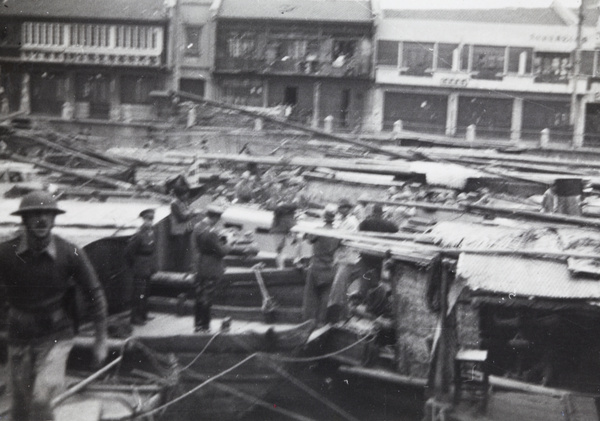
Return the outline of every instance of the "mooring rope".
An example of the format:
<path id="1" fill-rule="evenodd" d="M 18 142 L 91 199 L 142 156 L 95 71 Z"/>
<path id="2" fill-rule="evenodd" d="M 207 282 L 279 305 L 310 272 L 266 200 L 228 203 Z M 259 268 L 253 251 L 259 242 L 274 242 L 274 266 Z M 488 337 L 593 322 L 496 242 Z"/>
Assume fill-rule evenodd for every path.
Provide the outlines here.
<path id="1" fill-rule="evenodd" d="M 222 331 L 217 331 L 210 339 L 205 346 L 198 354 L 194 359 L 184 367 L 179 370 L 179 374 L 180 373 L 187 370 L 200 358 L 210 345 L 216 338 L 216 337 L 220 335 Z"/>
<path id="2" fill-rule="evenodd" d="M 150 416 L 166 409 L 172 405 L 186 398 L 221 377 L 231 372 L 257 356 L 257 352 L 249 356 L 227 369 L 205 381 L 179 396 L 153 409 L 143 412 L 122 417 L 116 421 L 122 421 Z"/>
<path id="3" fill-rule="evenodd" d="M 359 339 L 353 343 L 345 347 L 333 352 L 317 356 L 311 357 L 285 357 L 277 355 L 261 353 L 267 355 L 271 358 L 279 361 L 286 362 L 297 363 L 318 361 L 330 358 L 343 353 L 348 350 L 352 348 L 365 341 L 366 339 L 371 338 L 371 342 L 374 338 L 371 334 L 367 334 Z"/>
<path id="4" fill-rule="evenodd" d="M 254 353 L 220 373 L 215 375 L 179 396 L 155 408 L 142 412 L 120 418 L 118 421 L 122 421 L 135 419 L 152 415 L 164 410 L 176 403 L 188 397 L 218 379 L 233 371 L 244 364 L 256 357 L 284 362 L 309 362 L 323 360 L 340 354 L 356 346 L 373 335 L 365 335 L 351 344 L 337 351 L 313 357 L 308 357 L 304 358 L 298 357 L 285 357 L 259 352 Z M 358 421 L 358 420 L 331 402 L 325 401 L 312 390 L 297 379 L 292 380 L 293 376 L 286 372 L 287 376 L 279 374 L 286 378 L 315 398 L 349 420 Z M 188 371 L 194 374 L 199 374 L 190 369 L 194 362 L 203 354 L 220 332 L 216 332 L 211 338 L 205 346 L 189 364 L 179 370 L 179 372 Z M 277 366 L 276 370 L 286 371 Z M 269 406 L 264 406 L 270 408 L 272 407 L 265 402 Z"/>
<path id="5" fill-rule="evenodd" d="M 360 421 L 349 413 L 344 410 L 340 407 L 329 400 L 323 397 L 313 389 L 305 384 L 287 371 L 273 362 L 269 365 L 280 375 L 310 396 L 340 415 L 347 420 L 356 421 Z M 269 354 L 260 353 L 258 357 L 262 358 L 271 359 Z"/>

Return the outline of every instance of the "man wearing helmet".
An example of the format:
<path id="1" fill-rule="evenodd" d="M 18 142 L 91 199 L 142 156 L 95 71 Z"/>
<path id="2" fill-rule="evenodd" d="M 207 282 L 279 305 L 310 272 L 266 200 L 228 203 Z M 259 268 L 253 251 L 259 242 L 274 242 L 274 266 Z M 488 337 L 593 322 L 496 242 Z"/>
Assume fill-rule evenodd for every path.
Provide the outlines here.
<path id="1" fill-rule="evenodd" d="M 1 305 L 8 304 L 8 342 L 12 397 L 12 419 L 16 421 L 23 420 L 53 420 L 51 400 L 64 386 L 66 361 L 71 348 L 76 322 L 71 311 L 74 283 L 79 287 L 90 305 L 91 315 L 96 327 L 96 341 L 93 351 L 98 364 L 107 356 L 106 311 L 107 306 L 103 291 L 92 266 L 82 249 L 52 233 L 56 215 L 63 213 L 50 193 L 39 191 L 27 194 L 22 200 L 19 209 L 12 214 L 21 216 L 23 227 L 20 236 L 0 244 L 0 289 Z"/>

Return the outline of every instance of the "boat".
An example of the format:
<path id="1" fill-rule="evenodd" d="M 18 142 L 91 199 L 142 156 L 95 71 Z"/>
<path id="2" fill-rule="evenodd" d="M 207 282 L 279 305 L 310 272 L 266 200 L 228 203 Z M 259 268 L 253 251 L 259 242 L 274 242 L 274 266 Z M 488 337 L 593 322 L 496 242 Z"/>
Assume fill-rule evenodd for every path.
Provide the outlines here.
<path id="1" fill-rule="evenodd" d="M 111 421 L 125 419 L 153 420 L 162 412 L 160 407 L 168 402 L 176 391 L 179 383 L 179 374 L 178 361 L 172 353 L 161 355 L 140 344 L 132 342 L 118 348 L 112 348 L 107 364 L 98 370 L 92 363 L 92 351 L 93 341 L 78 337 L 67 361 L 66 376 L 66 390 L 51 401 L 56 421 Z M 0 394 L 0 416 L 5 417 L 10 411 L 10 391 Z M 0 367 L 1 372 L 7 371 L 7 367 Z"/>
<path id="2" fill-rule="evenodd" d="M 132 331 L 124 338 L 110 338 L 108 347 L 115 352 L 130 343 L 138 344 L 158 355 L 174 355 L 179 364 L 177 372 L 179 377 L 178 391 L 171 397 L 173 403 L 165 407 L 164 419 L 193 420 L 232 420 L 241 418 L 264 400 L 267 395 L 283 381 L 287 359 L 297 354 L 306 341 L 314 326 L 312 321 L 299 324 L 287 324 L 281 323 L 270 325 L 264 323 L 228 318 L 212 318 L 210 332 L 194 332 L 193 316 L 151 311 L 151 319 L 144 326 L 134 326 Z M 83 340 L 91 341 L 90 337 Z"/>

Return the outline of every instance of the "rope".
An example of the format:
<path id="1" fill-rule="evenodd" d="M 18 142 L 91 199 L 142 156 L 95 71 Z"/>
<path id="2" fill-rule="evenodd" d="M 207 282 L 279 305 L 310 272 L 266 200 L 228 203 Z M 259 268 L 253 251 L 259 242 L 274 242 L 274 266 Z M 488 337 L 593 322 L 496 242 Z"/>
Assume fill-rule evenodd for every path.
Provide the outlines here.
<path id="1" fill-rule="evenodd" d="M 191 362 L 187 365 L 179 370 L 179 373 L 189 369 L 198 359 L 206 350 L 208 348 L 215 338 L 221 334 L 220 330 L 213 335 L 205 346 Z"/>
<path id="2" fill-rule="evenodd" d="M 326 359 L 340 354 L 354 347 L 367 339 L 371 337 L 373 341 L 372 335 L 369 334 L 364 336 L 355 342 L 339 350 L 326 354 L 320 355 L 320 356 L 300 358 L 301 357 L 285 357 L 276 355 L 268 354 L 263 354 L 268 356 L 269 358 L 284 362 L 307 362 L 318 361 Z"/>
<path id="3" fill-rule="evenodd" d="M 183 394 L 162 405 L 150 410 L 117 419 L 117 421 L 122 421 L 150 416 L 159 412 L 184 399 L 221 377 L 233 371 L 244 364 L 257 356 L 256 352 L 243 360 L 205 381 Z"/>
<path id="4" fill-rule="evenodd" d="M 300 421 L 314 421 L 313 419 L 305 417 L 292 411 L 277 407 L 270 403 L 251 395 L 242 392 L 232 387 L 217 382 L 213 386 L 221 390 L 247 401 L 272 411 L 286 416 L 292 419 Z M 197 376 L 199 380 L 203 381 L 207 377 L 193 371 L 192 371 L 187 374 L 193 378 Z"/>
<path id="5" fill-rule="evenodd" d="M 313 398 L 317 400 L 321 403 L 348 420 L 355 421 L 360 421 L 337 405 L 322 397 L 318 393 L 308 386 L 293 376 L 288 372 L 284 369 L 275 364 L 270 364 L 273 369 L 279 374 Z M 263 358 L 270 360 L 271 355 L 265 354 L 259 354 L 259 358 Z"/>

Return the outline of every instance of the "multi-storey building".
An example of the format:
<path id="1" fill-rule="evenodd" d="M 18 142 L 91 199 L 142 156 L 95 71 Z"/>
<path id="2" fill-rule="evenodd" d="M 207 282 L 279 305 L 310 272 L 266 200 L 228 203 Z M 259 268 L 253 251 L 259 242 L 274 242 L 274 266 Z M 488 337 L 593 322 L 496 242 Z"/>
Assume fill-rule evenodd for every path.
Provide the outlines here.
<path id="1" fill-rule="evenodd" d="M 583 140 L 584 127 L 587 143 L 600 142 L 600 106 L 590 88 L 590 78 L 599 73 L 596 23 L 598 19 L 598 9 L 586 9 L 582 20 L 580 41 L 581 61 L 575 72 L 574 52 L 578 44 L 578 11 L 565 8 L 556 2 L 551 7 L 542 9 L 452 10 L 383 10 L 378 13 L 376 39 L 376 83 L 371 121 L 377 128 L 390 129 L 395 121 L 402 120 L 404 129 L 441 134 L 464 136 L 468 126 L 474 125 L 478 137 L 513 139 L 539 139 L 541 130 L 549 128 L 551 139 L 577 143 Z"/>
<path id="2" fill-rule="evenodd" d="M 291 113 L 290 118 L 316 126 L 321 125 L 326 117 L 332 116 L 336 128 L 350 130 L 360 128 L 373 78 L 372 67 L 372 42 L 373 20 L 369 1 L 359 0 L 306 0 L 290 2 L 283 0 L 221 0 L 216 6 L 216 52 L 214 72 L 215 99 L 236 104 L 264 107 L 283 105 Z"/>
<path id="3" fill-rule="evenodd" d="M 169 15 L 163 0 L 115 0 L 107 1 L 85 0 L 6 0 L 0 8 L 0 81 L 3 89 L 2 100 L 4 112 L 21 110 L 27 113 L 80 119 L 93 118 L 117 120 L 150 119 L 154 115 L 149 92 L 162 88 L 168 76 L 165 46 Z"/>
<path id="4" fill-rule="evenodd" d="M 213 0 L 178 0 L 174 2 L 170 26 L 172 44 L 170 48 L 173 63 L 172 70 L 173 83 L 171 87 L 200 96 L 212 97 L 212 73 L 214 61 L 215 39 L 215 28 L 213 4 Z"/>

